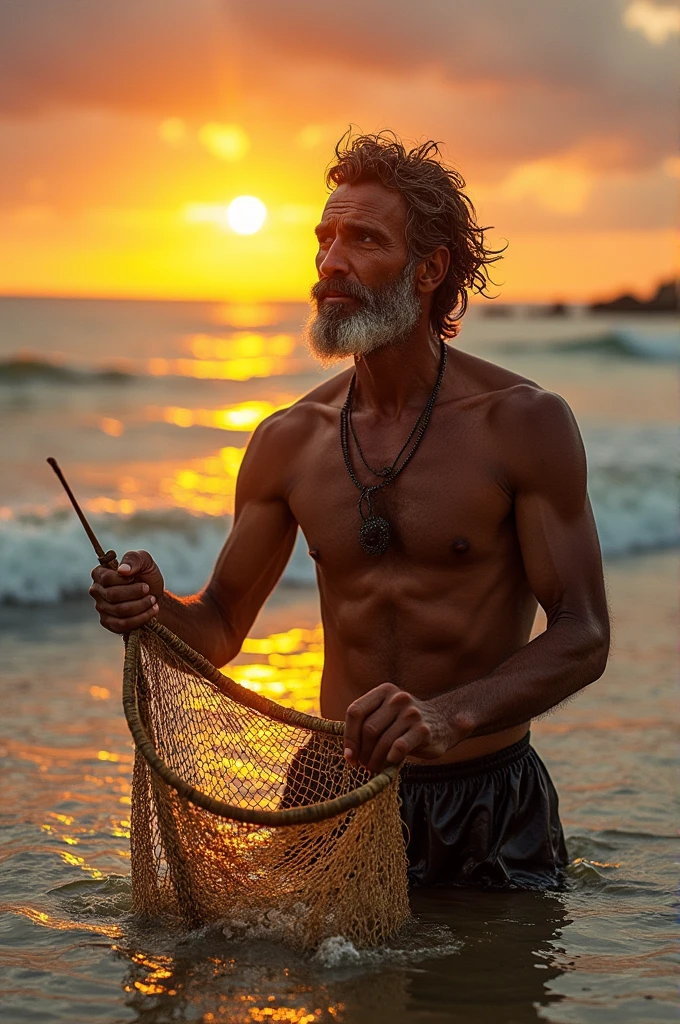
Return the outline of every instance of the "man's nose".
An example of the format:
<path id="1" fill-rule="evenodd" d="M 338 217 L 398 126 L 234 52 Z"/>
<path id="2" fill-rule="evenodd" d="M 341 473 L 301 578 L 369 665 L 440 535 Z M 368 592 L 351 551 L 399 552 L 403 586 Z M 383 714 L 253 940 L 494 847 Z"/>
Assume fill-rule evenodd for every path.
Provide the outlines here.
<path id="1" fill-rule="evenodd" d="M 347 276 L 349 272 L 349 267 L 343 252 L 341 243 L 336 239 L 322 257 L 317 260 L 317 268 L 320 278 L 330 278 Z"/>

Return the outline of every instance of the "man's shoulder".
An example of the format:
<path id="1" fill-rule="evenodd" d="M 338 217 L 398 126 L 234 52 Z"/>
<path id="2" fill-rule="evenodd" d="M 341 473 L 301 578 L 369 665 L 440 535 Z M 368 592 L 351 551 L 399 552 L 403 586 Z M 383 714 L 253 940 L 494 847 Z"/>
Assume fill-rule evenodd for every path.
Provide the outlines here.
<path id="1" fill-rule="evenodd" d="M 291 405 L 275 412 L 265 419 L 258 427 L 252 439 L 262 443 L 294 441 L 307 436 L 310 429 L 322 418 L 336 415 L 344 403 L 353 368 L 349 368 L 324 381 L 301 397 Z"/>
<path id="2" fill-rule="evenodd" d="M 332 410 L 341 408 L 345 401 L 350 381 L 354 372 L 354 367 L 350 366 L 322 382 L 304 395 L 291 407 L 291 411 L 296 409 L 300 415 L 308 415 L 315 410 L 327 409 Z"/>
<path id="3" fill-rule="evenodd" d="M 505 467 L 508 479 L 516 484 L 522 481 L 545 482 L 556 472 L 562 472 L 565 478 L 574 479 L 583 475 L 585 464 L 583 445 L 573 413 L 563 397 L 543 388 L 536 382 L 512 371 L 467 353 L 457 353 L 457 363 L 462 379 L 459 384 L 464 398 L 466 389 L 474 404 L 479 402 L 485 411 L 485 423 L 492 439 L 493 449 Z"/>
<path id="4" fill-rule="evenodd" d="M 490 415 L 504 427 L 514 427 L 518 429 L 533 429 L 542 424 L 553 422 L 557 425 L 573 421 L 573 416 L 567 402 L 559 395 L 545 389 L 535 381 L 499 365 L 470 354 L 458 352 L 457 356 L 471 394 L 488 399 Z"/>
<path id="5" fill-rule="evenodd" d="M 573 413 L 565 399 L 557 393 L 549 391 L 534 383 L 521 381 L 511 384 L 500 393 L 496 409 L 496 416 L 499 426 L 508 433 L 508 438 L 519 437 L 540 447 L 555 442 L 560 439 L 565 442 L 580 437 Z"/>

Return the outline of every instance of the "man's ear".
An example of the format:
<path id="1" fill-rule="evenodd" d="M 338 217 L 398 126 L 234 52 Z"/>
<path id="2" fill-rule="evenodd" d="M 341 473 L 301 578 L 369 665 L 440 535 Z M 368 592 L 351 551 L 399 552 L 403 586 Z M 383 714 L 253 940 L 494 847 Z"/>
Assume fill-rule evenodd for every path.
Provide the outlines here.
<path id="1" fill-rule="evenodd" d="M 416 283 L 418 290 L 422 293 L 432 293 L 437 289 L 445 277 L 449 269 L 451 256 L 448 247 L 440 246 L 419 264 L 416 274 Z"/>

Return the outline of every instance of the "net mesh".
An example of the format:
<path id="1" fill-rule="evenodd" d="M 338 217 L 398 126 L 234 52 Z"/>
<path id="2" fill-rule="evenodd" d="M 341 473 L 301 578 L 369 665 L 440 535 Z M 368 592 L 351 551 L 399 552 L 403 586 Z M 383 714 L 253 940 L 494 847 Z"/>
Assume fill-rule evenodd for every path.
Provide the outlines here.
<path id="1" fill-rule="evenodd" d="M 308 948 L 333 935 L 342 935 L 358 946 L 377 946 L 397 931 L 408 917 L 406 861 L 398 803 L 396 768 L 374 777 L 345 761 L 342 748 L 342 724 L 315 718 L 280 706 L 232 681 L 162 626 L 155 623 L 129 635 L 124 674 L 124 708 L 136 745 L 132 793 L 131 843 L 133 908 L 137 915 L 189 928 L 221 920 L 233 928 L 252 925 L 272 929 L 297 946 Z"/>

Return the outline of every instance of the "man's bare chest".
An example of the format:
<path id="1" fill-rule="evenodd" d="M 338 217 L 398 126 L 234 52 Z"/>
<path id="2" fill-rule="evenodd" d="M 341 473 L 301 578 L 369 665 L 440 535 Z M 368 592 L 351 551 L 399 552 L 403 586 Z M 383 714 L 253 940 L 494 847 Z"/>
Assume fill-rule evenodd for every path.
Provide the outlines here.
<path id="1" fill-rule="evenodd" d="M 366 494 L 359 509 L 362 494 L 348 474 L 340 442 L 339 430 L 326 429 L 311 443 L 307 444 L 294 470 L 289 505 L 307 540 L 310 550 L 322 568 L 343 571 L 371 557 L 360 548 L 359 532 L 369 511 L 390 523 L 390 553 L 410 561 L 419 568 L 470 565 L 489 558 L 506 536 L 513 502 L 504 481 L 505 469 L 489 434 L 465 423 L 453 430 L 444 423 L 432 425 L 405 468 L 385 486 Z M 384 480 L 370 471 L 361 459 L 354 440 L 350 441 L 350 455 L 354 473 L 362 485 L 373 488 Z M 391 462 L 388 446 L 362 444 L 368 465 L 377 470 Z"/>

